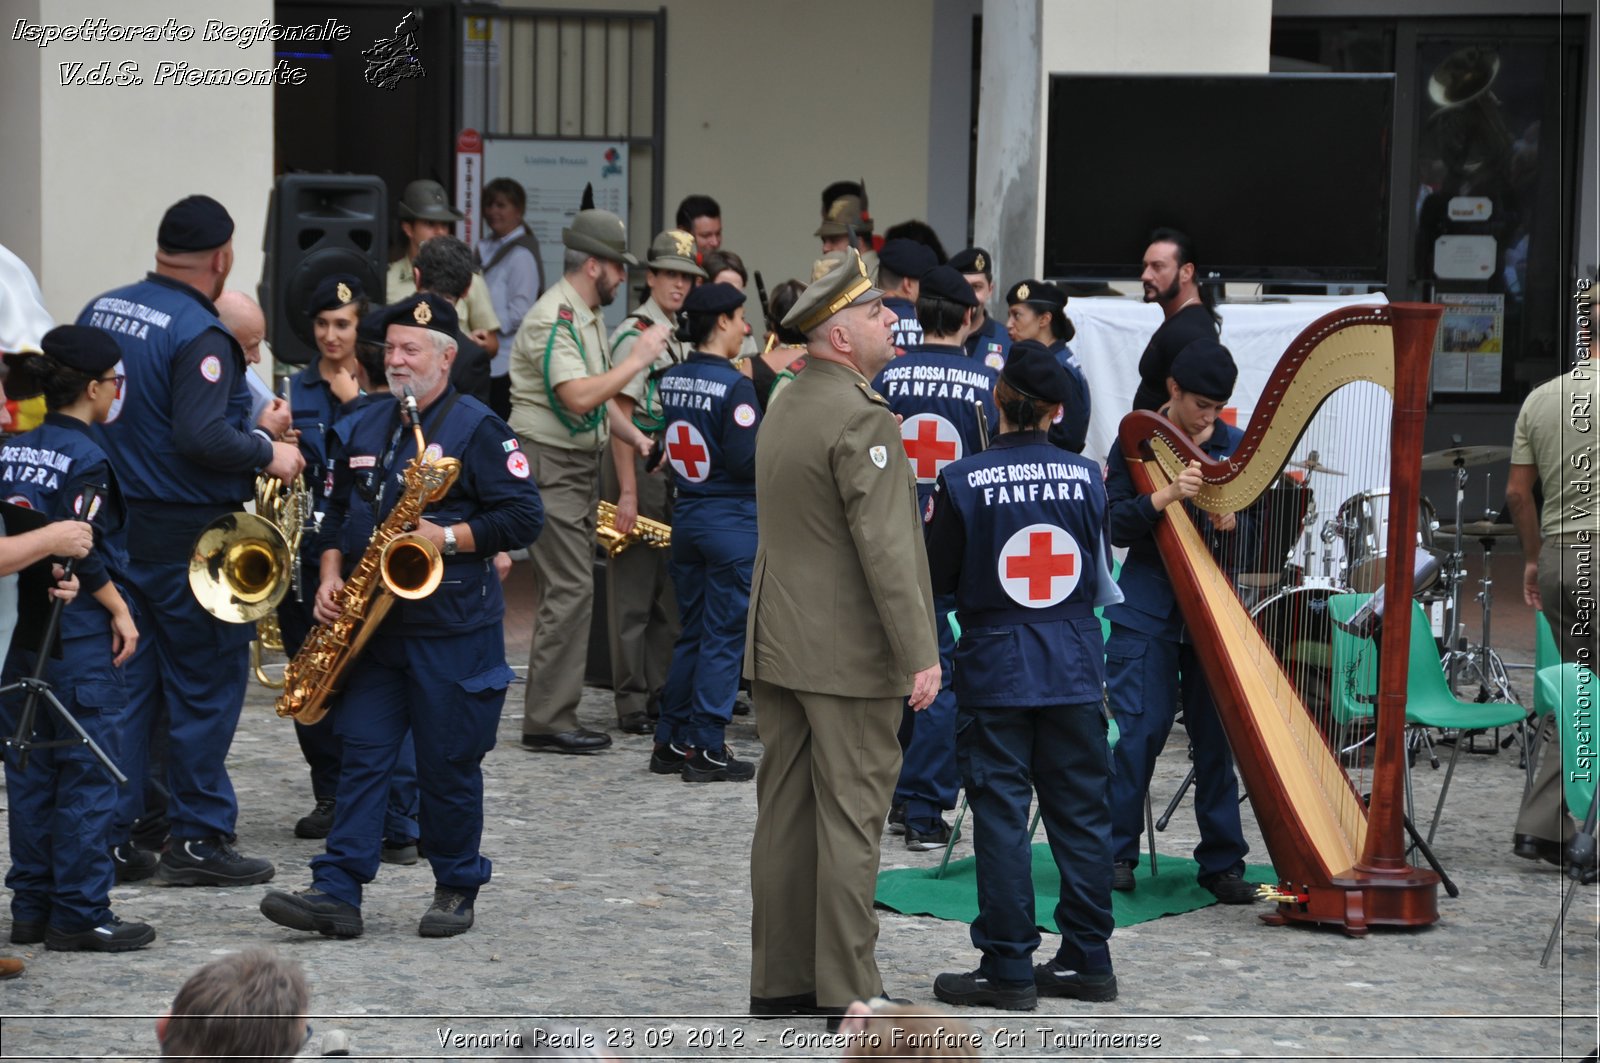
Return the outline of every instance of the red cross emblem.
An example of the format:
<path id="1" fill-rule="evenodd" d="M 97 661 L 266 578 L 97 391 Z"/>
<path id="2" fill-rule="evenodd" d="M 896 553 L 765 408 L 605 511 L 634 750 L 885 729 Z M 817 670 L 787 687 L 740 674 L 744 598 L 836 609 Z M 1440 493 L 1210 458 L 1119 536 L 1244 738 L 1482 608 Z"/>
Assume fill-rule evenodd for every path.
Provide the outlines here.
<path id="1" fill-rule="evenodd" d="M 933 483 L 944 466 L 962 456 L 962 442 L 958 431 L 950 421 L 936 414 L 926 413 L 906 418 L 901 425 L 902 439 L 917 480 L 921 483 Z"/>
<path id="2" fill-rule="evenodd" d="M 709 474 L 709 453 L 703 437 L 693 425 L 686 421 L 676 421 L 667 429 L 667 459 L 675 472 L 689 481 L 697 483 L 705 481 Z"/>
<path id="3" fill-rule="evenodd" d="M 1045 608 L 1059 603 L 1071 594 L 1080 580 L 1083 556 L 1075 539 L 1063 529 L 1054 525 L 1039 523 L 1023 528 L 1011 536 L 1002 547 L 998 562 L 998 573 L 1002 587 L 1010 597 L 1020 605 L 1030 608 Z"/>

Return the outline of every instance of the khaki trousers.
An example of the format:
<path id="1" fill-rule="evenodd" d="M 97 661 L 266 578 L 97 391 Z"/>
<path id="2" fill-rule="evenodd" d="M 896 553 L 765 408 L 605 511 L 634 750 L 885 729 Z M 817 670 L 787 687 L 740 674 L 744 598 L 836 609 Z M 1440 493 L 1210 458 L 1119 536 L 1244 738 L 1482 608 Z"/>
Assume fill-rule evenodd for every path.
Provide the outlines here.
<path id="1" fill-rule="evenodd" d="M 1557 721 L 1553 715 L 1544 719 L 1535 737 L 1537 743 L 1549 742 L 1542 751 L 1531 787 L 1523 802 L 1515 826 L 1515 832 L 1554 842 L 1567 842 L 1576 830 L 1564 800 L 1563 770 Z M 1542 609 L 1555 637 L 1562 661 L 1584 661 L 1578 650 L 1586 643 L 1571 632 L 1580 610 L 1575 579 L 1563 580 L 1564 570 L 1575 576 L 1577 550 L 1547 542 L 1541 547 L 1538 575 Z M 1589 666 L 1595 665 L 1593 636 L 1587 642 Z M 1592 561 L 1595 546 L 1586 548 Z M 1575 811 L 1579 817 L 1587 813 L 1587 809 Z"/>
<path id="2" fill-rule="evenodd" d="M 618 721 L 629 715 L 646 713 L 650 696 L 664 687 L 680 625 L 672 582 L 668 569 L 670 550 L 635 544 L 608 560 L 606 587 L 608 632 L 615 705 Z M 646 473 L 644 460 L 634 455 L 639 515 L 670 524 L 669 486 L 666 476 Z M 612 450 L 608 447 L 602 459 L 602 498 L 615 503 L 619 493 Z"/>
<path id="3" fill-rule="evenodd" d="M 538 597 L 525 696 L 523 731 L 525 735 L 562 733 L 578 729 L 577 708 L 582 692 L 593 603 L 593 569 L 600 460 L 599 452 L 570 450 L 543 445 L 524 438 L 522 442 L 544 505 L 544 528 L 530 549 Z"/>
<path id="4" fill-rule="evenodd" d="M 884 989 L 874 954 L 879 929 L 874 903 L 882 831 L 902 759 L 896 735 L 905 699 L 857 699 L 789 690 L 756 679 L 752 690 L 759 735 L 764 747 L 757 778 L 758 812 L 750 861 L 753 908 L 751 996 L 783 997 L 815 992 L 818 1005 L 842 1007 L 852 1001 L 881 995 Z"/>

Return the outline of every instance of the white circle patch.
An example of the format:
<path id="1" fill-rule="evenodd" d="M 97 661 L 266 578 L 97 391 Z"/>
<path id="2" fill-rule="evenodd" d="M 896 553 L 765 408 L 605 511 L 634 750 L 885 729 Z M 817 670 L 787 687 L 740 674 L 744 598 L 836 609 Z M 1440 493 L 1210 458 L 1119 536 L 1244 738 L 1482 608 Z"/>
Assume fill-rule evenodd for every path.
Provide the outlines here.
<path id="1" fill-rule="evenodd" d="M 33 506 L 30 500 L 26 497 L 19 494 L 8 497 L 6 501 L 20 508 L 32 510 Z"/>
<path id="2" fill-rule="evenodd" d="M 755 409 L 746 403 L 741 403 L 734 408 L 733 417 L 738 426 L 747 428 L 754 424 L 756 419 Z"/>
<path id="3" fill-rule="evenodd" d="M 985 365 L 991 369 L 1000 370 L 1004 368 L 1004 356 L 997 350 L 992 349 L 985 357 Z"/>
<path id="4" fill-rule="evenodd" d="M 202 359 L 199 367 L 201 375 L 210 383 L 215 383 L 220 380 L 222 369 L 220 359 L 214 355 L 209 355 Z"/>
<path id="5" fill-rule="evenodd" d="M 688 421 L 678 420 L 669 425 L 665 436 L 668 462 L 677 474 L 690 482 L 697 483 L 703 482 L 708 478 L 710 469 L 709 450 L 701 433 Z"/>
<path id="6" fill-rule="evenodd" d="M 949 463 L 962 457 L 964 449 L 959 431 L 951 421 L 937 414 L 923 413 L 905 419 L 900 426 L 903 443 L 917 482 L 926 484 L 935 482 L 940 471 Z"/>
<path id="7" fill-rule="evenodd" d="M 529 463 L 524 453 L 519 450 L 511 452 L 507 457 L 506 464 L 508 471 L 514 476 L 520 479 L 526 479 L 530 473 Z"/>
<path id="8" fill-rule="evenodd" d="M 429 463 L 437 462 L 442 456 L 442 447 L 436 443 L 428 445 L 424 451 L 424 460 Z"/>
<path id="9" fill-rule="evenodd" d="M 1003 589 L 1018 604 L 1028 608 L 1041 609 L 1059 604 L 1074 591 L 1080 581 L 1085 558 L 1074 537 L 1062 528 L 1051 524 L 1037 523 L 1023 528 L 1011 536 L 1002 547 L 997 564 L 997 573 Z"/>

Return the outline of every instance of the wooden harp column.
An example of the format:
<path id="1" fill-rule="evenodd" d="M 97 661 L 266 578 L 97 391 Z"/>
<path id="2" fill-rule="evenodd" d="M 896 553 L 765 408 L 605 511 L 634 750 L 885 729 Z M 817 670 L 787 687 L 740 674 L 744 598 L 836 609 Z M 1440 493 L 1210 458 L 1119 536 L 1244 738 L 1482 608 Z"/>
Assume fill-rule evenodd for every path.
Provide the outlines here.
<path id="1" fill-rule="evenodd" d="M 1169 484 L 1190 461 L 1199 461 L 1204 485 L 1193 503 L 1210 512 L 1237 512 L 1253 502 L 1278 477 L 1318 408 L 1339 387 L 1362 380 L 1377 383 L 1393 394 L 1389 524 L 1385 565 L 1386 613 L 1380 639 L 1371 795 L 1365 804 L 1181 506 L 1170 506 L 1155 527 L 1155 537 L 1278 876 L 1277 910 L 1262 917 L 1268 921 L 1336 924 L 1356 936 L 1372 925 L 1421 926 L 1437 921 L 1437 874 L 1408 865 L 1404 856 L 1405 707 L 1426 389 L 1433 342 L 1442 308 L 1424 303 L 1338 309 L 1306 327 L 1279 361 L 1234 455 L 1211 462 L 1178 427 L 1156 413 L 1138 410 L 1123 419 L 1118 435 L 1136 487 L 1146 494 Z"/>

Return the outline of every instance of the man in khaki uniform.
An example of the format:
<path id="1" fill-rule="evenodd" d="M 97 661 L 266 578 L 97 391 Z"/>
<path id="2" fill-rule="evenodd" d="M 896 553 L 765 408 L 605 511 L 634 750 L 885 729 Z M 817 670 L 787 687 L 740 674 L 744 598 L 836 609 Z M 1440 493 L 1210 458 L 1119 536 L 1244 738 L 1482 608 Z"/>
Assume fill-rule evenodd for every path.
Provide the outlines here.
<path id="1" fill-rule="evenodd" d="M 545 504 L 546 529 L 530 549 L 538 598 L 525 700 L 523 744 L 529 748 L 560 753 L 591 753 L 610 747 L 611 736 L 578 727 L 576 711 L 581 694 L 593 600 L 593 569 L 601 455 L 614 433 L 646 457 L 652 443 L 608 401 L 656 360 L 670 335 L 663 324 L 645 328 L 622 361 L 613 365 L 599 312 L 626 282 L 626 266 L 638 263 L 626 249 L 626 228 L 616 215 L 600 210 L 580 211 L 564 234 L 563 277 L 530 308 L 514 339 L 510 367 L 512 427 L 518 434 Z"/>
<path id="2" fill-rule="evenodd" d="M 750 1010 L 754 1015 L 840 1014 L 850 1001 L 880 995 L 884 989 L 874 956 L 878 926 L 873 904 L 881 832 L 901 762 L 897 731 L 907 695 L 916 711 L 930 704 L 940 685 L 934 613 L 914 480 L 893 414 L 868 383 L 890 359 L 893 320 L 855 251 L 847 251 L 843 263 L 808 287 L 782 321 L 807 335 L 807 368 L 785 390 L 784 402 L 772 404 L 758 436 L 756 466 L 759 542 L 750 596 L 745 675 L 751 679 L 763 753 L 757 781 L 758 813 L 752 849 L 753 943 Z"/>
<path id="3" fill-rule="evenodd" d="M 390 264 L 385 283 L 385 302 L 392 304 L 415 293 L 417 289 L 413 266 L 423 243 L 435 236 L 453 234 L 454 224 L 464 217 L 450 207 L 444 188 L 437 182 L 423 179 L 408 183 L 398 204 L 401 231 L 408 241 L 407 253 Z M 491 358 L 498 352 L 501 323 L 494 310 L 492 300 L 485 281 L 480 273 L 474 272 L 466 293 L 455 302 L 460 330 L 485 349 Z"/>
<path id="4" fill-rule="evenodd" d="M 609 559 L 606 586 L 608 631 L 615 706 L 620 731 L 631 734 L 653 733 L 648 710 L 665 683 L 679 629 L 677 607 L 668 570 L 669 550 L 634 546 Z M 647 326 L 658 324 L 676 330 L 676 315 L 697 279 L 705 279 L 706 273 L 694 260 L 695 240 L 688 232 L 669 229 L 656 237 L 647 256 L 646 285 L 651 294 L 611 336 L 613 360 L 624 358 Z M 638 515 L 670 525 L 669 483 L 666 475 L 648 473 L 645 461 L 618 434 L 602 460 L 602 496 L 617 505 L 616 529 L 626 535 Z M 673 338 L 647 370 L 632 378 L 614 400 L 618 411 L 639 430 L 653 436 L 663 429 L 657 383 L 662 373 L 685 359 L 689 352 L 687 344 Z"/>
<path id="5" fill-rule="evenodd" d="M 1598 539 L 1591 489 L 1596 438 L 1594 419 L 1597 390 L 1595 361 L 1583 359 L 1565 373 L 1533 389 L 1516 418 L 1507 491 L 1508 506 L 1524 551 L 1523 593 L 1526 604 L 1543 612 L 1553 632 L 1561 659 L 1597 669 L 1597 646 L 1592 627 L 1578 623 L 1588 611 L 1583 603 Z M 1570 813 L 1582 817 L 1588 810 L 1565 807 L 1559 721 L 1552 715 L 1545 718 L 1537 736 L 1552 743 L 1544 751 L 1531 786 L 1525 796 L 1514 827 L 1513 851 L 1516 856 L 1560 865 L 1575 829 Z M 1536 508 L 1533 498 L 1535 485 L 1543 487 L 1543 511 Z"/>

